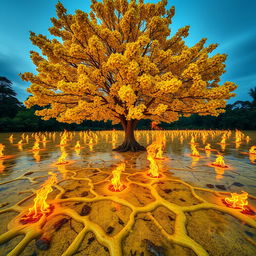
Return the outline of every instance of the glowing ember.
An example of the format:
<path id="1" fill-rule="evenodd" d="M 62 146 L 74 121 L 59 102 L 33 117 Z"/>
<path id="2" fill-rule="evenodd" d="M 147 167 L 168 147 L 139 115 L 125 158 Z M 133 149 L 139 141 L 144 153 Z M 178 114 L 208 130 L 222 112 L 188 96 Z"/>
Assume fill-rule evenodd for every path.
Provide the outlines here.
<path id="1" fill-rule="evenodd" d="M 155 160 L 152 156 L 153 155 L 148 154 L 147 156 L 147 160 L 150 161 L 150 169 L 148 171 L 148 176 L 155 178 L 159 178 L 161 175 L 159 173 L 159 168 Z"/>
<path id="2" fill-rule="evenodd" d="M 249 150 L 249 154 L 255 154 L 256 156 L 256 145 L 252 146 Z"/>
<path id="3" fill-rule="evenodd" d="M 44 215 L 48 216 L 53 210 L 53 206 L 49 205 L 46 201 L 48 194 L 53 191 L 52 187 L 57 181 L 56 175 L 53 175 L 47 179 L 38 191 L 36 191 L 36 196 L 34 200 L 34 204 L 33 207 L 29 208 L 29 212 L 21 218 L 20 222 L 23 224 L 31 223 L 36 222 Z"/>
<path id="4" fill-rule="evenodd" d="M 3 158 L 4 158 L 4 154 L 3 153 L 5 147 L 6 146 L 0 143 L 0 159 Z"/>
<path id="5" fill-rule="evenodd" d="M 246 209 L 245 207 L 248 205 L 247 197 L 248 199 L 248 193 L 243 191 L 242 190 L 243 194 L 231 193 L 231 198 L 225 198 L 224 200 L 227 206 L 230 207 L 237 209 L 247 210 Z"/>
<path id="6" fill-rule="evenodd" d="M 218 156 L 217 154 L 217 157 L 215 161 L 215 163 L 214 161 L 211 165 L 218 167 L 225 168 L 229 167 L 225 164 L 224 159 L 224 157 L 223 156 L 219 154 Z"/>
<path id="7" fill-rule="evenodd" d="M 196 148 L 196 147 L 193 143 L 191 146 L 191 152 L 192 150 L 191 156 L 198 157 L 200 157 L 200 155 L 197 149 Z"/>
<path id="8" fill-rule="evenodd" d="M 122 163 L 118 165 L 116 169 L 112 171 L 113 178 L 111 179 L 111 183 L 112 183 L 109 188 L 110 190 L 115 192 L 119 192 L 125 189 L 125 185 L 122 184 L 120 180 L 121 173 L 125 170 L 125 163 Z"/>

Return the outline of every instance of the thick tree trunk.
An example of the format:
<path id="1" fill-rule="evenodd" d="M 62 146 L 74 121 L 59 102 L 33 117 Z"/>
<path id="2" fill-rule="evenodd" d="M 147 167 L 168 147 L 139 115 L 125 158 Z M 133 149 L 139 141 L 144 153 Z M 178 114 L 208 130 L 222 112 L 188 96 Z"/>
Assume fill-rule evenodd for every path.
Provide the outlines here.
<path id="1" fill-rule="evenodd" d="M 136 140 L 134 134 L 134 130 L 138 122 L 138 120 L 127 120 L 129 121 L 124 120 L 121 122 L 125 132 L 125 139 L 122 145 L 121 145 L 114 149 L 114 151 L 124 152 L 131 151 L 135 152 L 138 151 L 145 151 L 145 147 L 141 146 Z"/>

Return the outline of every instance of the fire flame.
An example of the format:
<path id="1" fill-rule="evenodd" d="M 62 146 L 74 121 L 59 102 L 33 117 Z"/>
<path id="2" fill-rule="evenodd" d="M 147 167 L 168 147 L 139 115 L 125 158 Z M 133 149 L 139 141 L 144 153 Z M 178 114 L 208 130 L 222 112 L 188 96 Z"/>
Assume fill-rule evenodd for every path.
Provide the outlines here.
<path id="1" fill-rule="evenodd" d="M 61 153 L 61 155 L 58 159 L 57 163 L 55 164 L 59 165 L 66 164 L 69 162 L 65 159 L 67 158 L 67 154 L 65 150 L 62 150 Z"/>
<path id="2" fill-rule="evenodd" d="M 148 172 L 148 175 L 154 178 L 156 178 L 160 177 L 159 170 L 159 168 L 155 160 L 152 156 L 153 155 L 149 154 L 147 156 L 147 160 L 150 161 L 150 168 Z"/>
<path id="3" fill-rule="evenodd" d="M 124 171 L 125 169 L 125 163 L 120 163 L 112 172 L 113 178 L 111 180 L 112 185 L 110 187 L 111 190 L 117 192 L 123 191 L 122 190 L 126 187 L 121 183 L 120 178 L 122 171 Z"/>
<path id="4" fill-rule="evenodd" d="M 220 144 L 226 144 L 226 139 L 225 135 L 223 135 L 221 140 Z"/>
<path id="5" fill-rule="evenodd" d="M 211 146 L 209 142 L 205 147 L 205 150 L 211 150 Z"/>
<path id="6" fill-rule="evenodd" d="M 249 154 L 256 154 L 256 145 L 252 146 L 249 150 Z"/>
<path id="7" fill-rule="evenodd" d="M 219 156 L 218 154 L 216 159 L 215 162 L 212 163 L 213 166 L 220 167 L 224 168 L 227 167 L 227 166 L 224 161 L 224 157 L 223 156 L 219 154 Z"/>
<path id="8" fill-rule="evenodd" d="M 0 143 L 0 158 L 3 158 L 4 157 L 3 150 L 4 152 L 5 145 L 4 145 Z"/>
<path id="9" fill-rule="evenodd" d="M 199 157 L 200 155 L 197 149 L 196 148 L 196 147 L 193 143 L 191 146 L 191 152 L 192 150 L 191 156 Z"/>
<path id="10" fill-rule="evenodd" d="M 36 151 L 40 150 L 39 141 L 40 140 L 36 140 L 34 143 L 33 148 L 32 146 L 32 151 Z"/>
<path id="11" fill-rule="evenodd" d="M 231 194 L 231 198 L 226 198 L 224 199 L 226 204 L 230 207 L 234 208 L 238 208 L 243 210 L 247 210 L 245 208 L 248 204 L 247 197 L 248 199 L 248 193 L 243 191 L 242 190 L 242 194 L 232 193 Z"/>
<path id="12" fill-rule="evenodd" d="M 81 147 L 80 143 L 81 142 L 77 141 L 75 147 L 75 149 L 80 149 Z"/>
<path id="13" fill-rule="evenodd" d="M 57 181 L 56 175 L 54 174 L 49 177 L 42 185 L 40 189 L 36 191 L 36 196 L 34 200 L 34 204 L 33 207 L 29 208 L 28 214 L 24 215 L 21 219 L 21 222 L 24 224 L 31 222 L 35 222 L 39 220 L 43 215 L 48 215 L 52 212 L 52 208 L 46 201 L 48 194 L 53 191 L 52 187 Z"/>

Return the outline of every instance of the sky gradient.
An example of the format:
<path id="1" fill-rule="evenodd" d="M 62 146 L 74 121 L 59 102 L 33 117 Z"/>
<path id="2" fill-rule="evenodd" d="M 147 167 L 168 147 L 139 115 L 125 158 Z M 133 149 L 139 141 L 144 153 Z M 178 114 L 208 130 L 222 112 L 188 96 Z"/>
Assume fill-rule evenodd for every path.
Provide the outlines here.
<path id="1" fill-rule="evenodd" d="M 237 100 L 250 100 L 248 93 L 250 88 L 256 87 L 256 19 L 255 14 L 256 4 L 256 0 L 172 0 L 168 2 L 168 7 L 174 5 L 176 9 L 176 13 L 173 19 L 173 23 L 171 26 L 171 36 L 180 28 L 190 24 L 190 33 L 186 41 L 190 47 L 204 37 L 208 38 L 207 44 L 218 43 L 219 47 L 213 53 L 224 53 L 228 54 L 228 58 L 226 62 L 226 72 L 222 77 L 222 82 L 229 81 L 235 82 L 239 86 L 236 92 L 237 96 L 228 101 L 231 103 Z M 0 76 L 4 76 L 13 82 L 13 86 L 20 101 L 24 101 L 28 95 L 26 88 L 30 85 L 19 78 L 18 73 L 29 72 L 35 73 L 35 67 L 29 57 L 29 51 L 34 50 L 38 51 L 38 48 L 34 47 L 29 39 L 29 31 L 49 36 L 48 28 L 52 25 L 50 19 L 52 17 L 56 17 L 55 8 L 56 0 L 0 0 L 0 7 L 1 12 L 0 19 Z M 68 12 L 73 14 L 77 8 L 86 12 L 90 11 L 90 0 L 61 0 Z M 157 0 L 144 1 L 156 4 Z"/>

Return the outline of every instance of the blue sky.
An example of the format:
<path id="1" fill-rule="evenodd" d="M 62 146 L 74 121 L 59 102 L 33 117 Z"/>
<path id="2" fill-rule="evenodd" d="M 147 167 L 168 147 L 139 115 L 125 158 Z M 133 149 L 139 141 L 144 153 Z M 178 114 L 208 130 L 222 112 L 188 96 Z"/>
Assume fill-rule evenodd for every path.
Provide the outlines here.
<path id="1" fill-rule="evenodd" d="M 222 81 L 232 81 L 239 85 L 238 89 L 236 90 L 237 96 L 228 102 L 232 103 L 236 100 L 249 100 L 248 89 L 256 86 L 256 19 L 255 14 L 256 4 L 256 0 L 172 0 L 167 2 L 169 7 L 174 5 L 176 9 L 176 14 L 173 19 L 172 30 L 172 34 L 176 32 L 178 28 L 182 27 L 186 25 L 191 25 L 190 34 L 186 41 L 189 46 L 194 44 L 204 37 L 208 38 L 207 44 L 218 42 L 219 46 L 213 53 L 224 53 L 228 54 L 226 72 L 222 77 Z M 17 74 L 25 72 L 35 72 L 35 68 L 29 57 L 29 50 L 37 50 L 31 43 L 29 39 L 29 31 L 49 35 L 48 29 L 51 25 L 50 18 L 56 16 L 55 9 L 56 0 L 0 0 L 0 7 L 1 12 L 0 19 L 0 76 L 4 76 L 13 82 L 15 91 L 17 92 L 19 100 L 24 101 L 28 95 L 26 89 L 29 85 L 29 83 L 22 81 Z M 62 2 L 69 13 L 73 14 L 76 9 L 80 9 L 86 12 L 90 10 L 90 0 L 62 0 Z M 157 0 L 144 1 L 147 2 L 157 2 Z"/>

